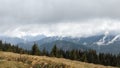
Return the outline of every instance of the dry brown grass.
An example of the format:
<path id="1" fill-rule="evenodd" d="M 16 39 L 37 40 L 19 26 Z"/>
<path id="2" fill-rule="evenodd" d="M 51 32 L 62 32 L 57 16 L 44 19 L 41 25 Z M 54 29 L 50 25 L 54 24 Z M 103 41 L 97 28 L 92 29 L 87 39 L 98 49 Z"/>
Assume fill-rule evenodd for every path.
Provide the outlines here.
<path id="1" fill-rule="evenodd" d="M 34 66 L 42 65 L 43 68 L 44 68 L 44 67 L 49 65 L 50 66 L 51 64 L 51 68 L 54 68 L 52 66 L 54 65 L 55 68 L 58 68 L 59 65 L 59 68 L 116 68 L 114 67 L 108 66 L 98 65 L 87 63 L 76 61 L 74 61 L 62 58 L 49 57 L 43 56 L 35 56 L 22 54 L 22 55 L 14 53 L 8 52 L 0 52 L 0 59 L 2 60 L 6 60 L 15 64 L 17 62 L 18 64 L 18 61 L 21 65 L 18 67 L 20 68 L 24 68 L 28 67 L 29 68 L 29 67 L 33 68 L 37 68 Z M 19 67 L 21 66 L 23 66 L 23 67 Z M 1 68 L 1 65 L 0 67 Z"/>

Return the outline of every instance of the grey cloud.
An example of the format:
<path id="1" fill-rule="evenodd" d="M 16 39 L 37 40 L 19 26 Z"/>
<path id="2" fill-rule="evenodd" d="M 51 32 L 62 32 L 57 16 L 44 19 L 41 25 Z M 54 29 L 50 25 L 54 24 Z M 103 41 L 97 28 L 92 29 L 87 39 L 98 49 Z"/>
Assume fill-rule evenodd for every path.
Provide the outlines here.
<path id="1" fill-rule="evenodd" d="M 98 18 L 111 18 L 120 19 L 120 10 L 119 8 L 120 4 L 120 0 L 0 0 L 0 16 L 1 20 L 0 21 L 4 23 L 9 23 L 7 22 L 14 23 L 22 23 L 20 24 L 29 23 L 48 23 L 64 21 L 77 21 L 85 19 Z M 12 21 L 11 19 L 12 17 Z M 2 19 L 3 18 L 5 19 Z"/>
<path id="2" fill-rule="evenodd" d="M 83 30 L 81 29 L 88 27 L 92 29 L 90 31 L 86 29 L 85 31 L 88 31 L 89 33 L 93 33 L 98 31 L 99 30 L 102 31 L 107 31 L 105 30 L 107 29 L 110 30 L 115 30 L 120 29 L 117 25 L 120 25 L 120 24 L 116 24 L 120 22 L 120 10 L 119 8 L 120 4 L 120 0 L 0 0 L 0 35 L 1 33 L 9 35 L 9 33 L 15 35 L 16 35 L 16 32 L 19 36 L 19 33 L 24 32 L 32 33 L 32 32 L 36 33 L 37 32 L 42 33 L 49 34 L 52 32 L 54 33 L 52 34 L 60 33 L 63 35 L 62 33 L 66 33 L 64 34 L 66 35 L 75 33 L 74 31 L 78 29 Z M 108 28 L 105 27 L 107 26 L 101 25 L 98 29 L 98 30 L 94 30 L 95 29 L 91 27 L 94 27 L 99 24 L 96 23 L 103 23 L 104 25 L 104 21 L 99 21 L 99 20 L 104 19 L 105 19 L 106 22 L 106 19 L 114 20 L 118 20 L 119 21 L 115 24 L 114 28 L 110 29 L 108 26 Z M 94 23 L 90 23 L 89 19 L 100 19 L 96 22 L 93 24 Z M 76 28 L 74 28 L 72 27 L 73 23 L 76 23 L 76 21 L 79 26 Z M 81 26 L 83 22 L 88 20 L 89 21 L 85 26 Z M 78 33 L 82 31 L 76 31 L 76 35 L 77 34 L 85 34 L 84 30 L 83 33 Z M 65 23 L 63 24 L 58 27 L 55 27 L 57 23 L 59 25 L 60 23 Z M 69 23 L 69 25 L 67 24 L 66 23 Z M 105 29 L 102 29 L 103 28 L 107 28 Z M 114 23 L 115 22 L 111 23 L 114 24 Z M 108 20 L 107 22 L 109 23 Z M 36 25 L 38 26 L 33 26 Z M 68 26 L 70 25 L 71 27 Z M 67 33 L 64 32 L 69 32 Z M 107 25 L 109 25 L 108 23 Z M 47 26 L 44 26 L 45 25 Z M 87 26 L 88 25 L 90 26 Z M 61 28 L 62 27 L 64 28 Z M 67 27 L 69 28 L 66 28 Z M 82 27 L 84 28 L 81 28 Z M 21 29 L 18 29 L 19 28 Z"/>

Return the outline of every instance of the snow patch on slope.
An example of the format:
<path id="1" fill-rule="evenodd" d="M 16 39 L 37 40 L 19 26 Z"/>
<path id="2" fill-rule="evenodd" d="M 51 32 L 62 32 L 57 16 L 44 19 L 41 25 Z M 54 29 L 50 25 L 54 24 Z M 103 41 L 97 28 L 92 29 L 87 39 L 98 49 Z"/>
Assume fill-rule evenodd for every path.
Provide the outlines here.
<path id="1" fill-rule="evenodd" d="M 106 31 L 103 38 L 101 39 L 97 42 L 94 44 L 101 45 L 105 45 L 105 40 L 109 34 L 109 33 L 110 32 Z"/>
<path id="2" fill-rule="evenodd" d="M 120 39 L 120 35 L 116 35 L 118 36 L 115 36 L 112 40 L 107 43 L 107 45 L 114 43 L 119 37 Z"/>

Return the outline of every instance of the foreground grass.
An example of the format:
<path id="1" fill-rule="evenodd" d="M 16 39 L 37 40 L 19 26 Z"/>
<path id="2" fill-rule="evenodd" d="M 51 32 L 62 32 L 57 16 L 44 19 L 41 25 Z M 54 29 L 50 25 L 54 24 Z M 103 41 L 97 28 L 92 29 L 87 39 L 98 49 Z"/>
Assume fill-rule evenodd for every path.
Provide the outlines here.
<path id="1" fill-rule="evenodd" d="M 0 68 L 29 68 L 29 66 L 30 65 L 26 64 L 19 62 L 13 61 L 9 61 L 3 60 L 5 61 L 0 61 Z"/>
<path id="2" fill-rule="evenodd" d="M 0 52 L 0 68 L 116 68 L 114 67 L 99 65 L 98 65 L 87 63 L 76 61 L 69 60 L 61 58 L 48 57 L 44 56 L 35 56 L 22 54 L 22 55 L 14 53 L 8 52 Z"/>

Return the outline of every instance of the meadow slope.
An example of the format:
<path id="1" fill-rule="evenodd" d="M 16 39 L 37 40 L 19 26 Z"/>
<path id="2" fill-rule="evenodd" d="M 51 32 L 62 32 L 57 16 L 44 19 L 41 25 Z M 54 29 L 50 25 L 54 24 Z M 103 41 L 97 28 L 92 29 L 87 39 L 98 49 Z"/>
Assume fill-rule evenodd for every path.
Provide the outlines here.
<path id="1" fill-rule="evenodd" d="M 70 60 L 62 58 L 49 57 L 43 56 L 37 56 L 22 54 L 18 54 L 10 52 L 0 52 L 0 68 L 114 68 L 116 67 L 106 66 L 100 65 L 89 63 L 82 62 Z"/>

